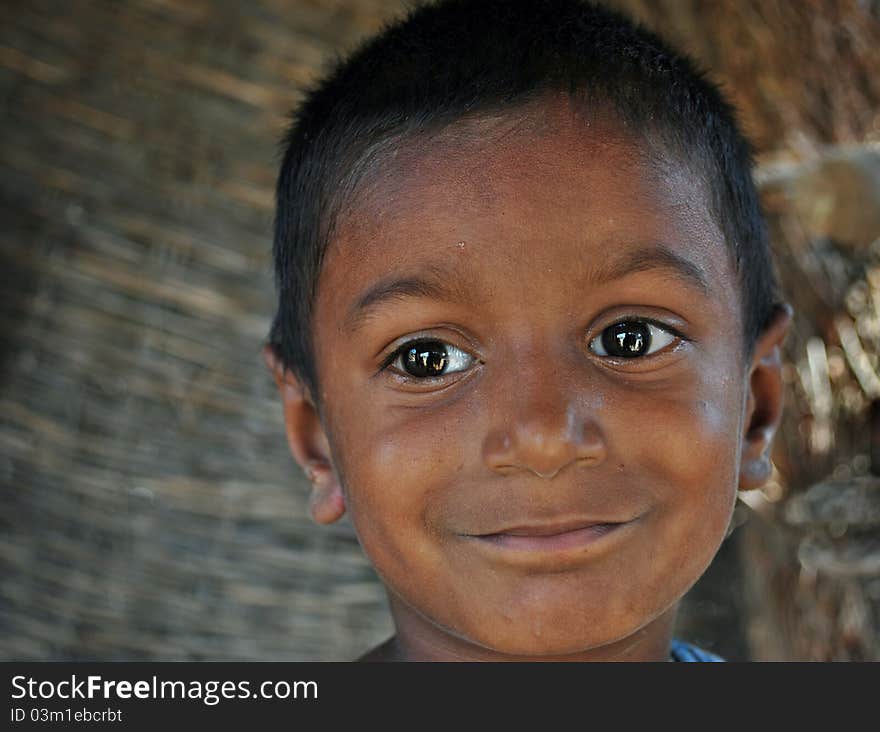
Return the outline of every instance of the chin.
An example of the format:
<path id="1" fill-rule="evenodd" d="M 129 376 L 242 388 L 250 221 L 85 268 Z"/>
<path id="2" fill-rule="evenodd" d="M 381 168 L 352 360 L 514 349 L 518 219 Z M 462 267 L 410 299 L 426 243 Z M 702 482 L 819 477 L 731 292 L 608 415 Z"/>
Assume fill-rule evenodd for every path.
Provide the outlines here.
<path id="1" fill-rule="evenodd" d="M 636 634 L 659 615 L 660 611 L 631 617 L 620 613 L 599 613 L 591 615 L 584 613 L 524 614 L 519 617 L 506 617 L 504 621 L 485 628 L 473 629 L 473 634 L 463 636 L 470 642 L 502 655 L 537 659 L 555 657 L 562 661 L 565 656 L 576 656 L 623 640 Z"/>
<path id="2" fill-rule="evenodd" d="M 482 647 L 507 657 L 540 660 L 565 660 L 603 647 L 628 637 L 627 632 L 619 636 L 613 633 L 608 635 L 592 633 L 580 635 L 564 634 L 554 634 L 550 636 L 530 634 L 527 632 L 523 634 L 511 635 L 500 638 L 492 638 L 490 642 Z"/>

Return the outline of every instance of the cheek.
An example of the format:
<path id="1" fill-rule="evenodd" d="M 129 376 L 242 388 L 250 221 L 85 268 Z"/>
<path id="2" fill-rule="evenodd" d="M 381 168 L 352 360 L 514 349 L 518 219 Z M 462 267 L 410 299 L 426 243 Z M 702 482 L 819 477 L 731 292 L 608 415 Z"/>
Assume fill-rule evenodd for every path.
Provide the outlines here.
<path id="1" fill-rule="evenodd" d="M 663 426 L 650 437 L 645 435 L 643 444 L 654 444 L 649 459 L 655 462 L 654 472 L 672 477 L 681 490 L 696 498 L 702 493 L 711 494 L 732 484 L 736 469 L 736 458 L 739 447 L 738 431 L 739 419 L 733 404 L 726 401 L 711 401 L 697 395 L 691 398 L 679 401 L 667 401 L 663 407 Z"/>
<path id="2" fill-rule="evenodd" d="M 663 422 L 653 424 L 643 418 L 631 444 L 640 446 L 629 468 L 651 482 L 650 490 L 655 491 L 657 542 L 665 548 L 656 555 L 655 561 L 666 562 L 668 571 L 657 572 L 654 577 L 677 577 L 683 593 L 705 571 L 723 541 L 734 506 L 738 473 L 740 417 L 735 388 L 720 392 L 701 390 L 696 383 L 684 394 L 671 394 L 656 405 Z"/>
<path id="3" fill-rule="evenodd" d="M 464 440 L 462 432 L 454 427 L 459 418 L 440 410 L 432 410 L 430 415 L 414 410 L 387 411 L 375 416 L 355 407 L 348 413 L 339 415 L 337 424 L 358 426 L 336 435 L 334 455 L 344 484 L 347 509 L 365 551 L 382 575 L 404 570 L 417 562 L 431 561 L 424 534 L 434 525 L 431 517 L 442 507 L 441 493 L 464 467 Z"/>

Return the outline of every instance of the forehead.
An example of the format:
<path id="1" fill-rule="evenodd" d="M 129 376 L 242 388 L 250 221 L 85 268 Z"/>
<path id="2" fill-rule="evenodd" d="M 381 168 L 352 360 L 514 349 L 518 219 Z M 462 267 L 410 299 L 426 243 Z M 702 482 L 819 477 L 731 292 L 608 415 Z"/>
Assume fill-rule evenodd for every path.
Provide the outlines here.
<path id="1" fill-rule="evenodd" d="M 396 271 L 425 265 L 436 270 L 455 258 L 464 278 L 469 270 L 479 270 L 484 287 L 488 278 L 503 281 L 527 264 L 536 271 L 559 265 L 561 253 L 576 276 L 602 268 L 602 260 L 611 253 L 659 244 L 695 265 L 712 287 L 730 290 L 734 280 L 724 239 L 712 217 L 702 178 L 640 137 L 628 134 L 613 117 L 600 115 L 584 118 L 559 99 L 506 115 L 460 121 L 435 134 L 393 146 L 374 165 L 339 220 L 328 250 L 318 289 L 320 301 L 326 280 L 334 281 L 330 296 L 340 307 L 355 294 L 351 290 Z"/>

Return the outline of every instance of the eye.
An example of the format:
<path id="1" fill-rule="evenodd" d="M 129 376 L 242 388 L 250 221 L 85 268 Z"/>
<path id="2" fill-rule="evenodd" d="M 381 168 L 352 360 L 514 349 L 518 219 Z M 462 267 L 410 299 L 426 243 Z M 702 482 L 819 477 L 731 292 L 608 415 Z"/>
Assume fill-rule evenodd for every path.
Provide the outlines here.
<path id="1" fill-rule="evenodd" d="M 466 370 L 476 359 L 455 346 L 436 339 L 420 339 L 407 342 L 391 354 L 383 366 L 383 370 L 392 365 L 399 371 L 414 379 L 425 379 L 441 377 L 451 373 Z"/>
<path id="2" fill-rule="evenodd" d="M 653 354 L 676 340 L 680 335 L 667 328 L 644 320 L 626 320 L 614 324 L 604 329 L 600 335 L 591 341 L 590 349 L 599 356 L 617 358 L 632 359 Z"/>

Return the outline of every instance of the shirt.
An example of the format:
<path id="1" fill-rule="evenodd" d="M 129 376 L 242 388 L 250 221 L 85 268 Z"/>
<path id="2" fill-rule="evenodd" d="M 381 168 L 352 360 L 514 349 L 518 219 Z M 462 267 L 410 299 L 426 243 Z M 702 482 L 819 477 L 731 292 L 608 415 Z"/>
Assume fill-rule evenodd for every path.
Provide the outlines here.
<path id="1" fill-rule="evenodd" d="M 683 641 L 676 639 L 672 639 L 670 651 L 670 660 L 682 662 L 724 662 L 723 658 L 715 654 Z"/>

